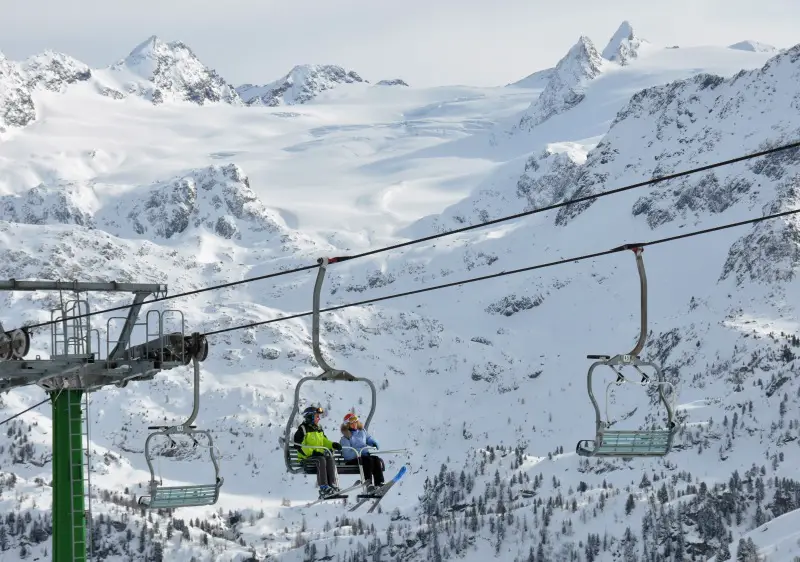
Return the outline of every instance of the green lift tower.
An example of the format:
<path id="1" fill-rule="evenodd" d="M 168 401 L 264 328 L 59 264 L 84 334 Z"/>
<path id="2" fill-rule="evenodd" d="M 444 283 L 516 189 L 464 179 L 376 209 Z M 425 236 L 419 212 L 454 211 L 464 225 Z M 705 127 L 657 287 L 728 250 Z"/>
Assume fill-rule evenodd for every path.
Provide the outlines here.
<path id="1" fill-rule="evenodd" d="M 91 492 L 89 450 L 88 394 L 109 385 L 124 387 L 128 382 L 152 379 L 158 372 L 195 362 L 195 378 L 199 378 L 197 362 L 206 359 L 209 346 L 202 335 L 185 335 L 183 314 L 177 310 L 148 310 L 144 321 L 139 321 L 140 311 L 148 296 L 166 296 L 167 285 L 105 282 L 24 281 L 0 281 L 0 291 L 59 291 L 61 298 L 59 307 L 50 311 L 50 359 L 27 359 L 31 340 L 29 329 L 19 328 L 6 332 L 0 324 L 0 393 L 35 383 L 49 394 L 52 404 L 52 490 L 53 528 L 52 549 L 54 562 L 84 562 L 91 558 Z M 87 293 L 93 291 L 133 293 L 133 301 L 126 316 L 108 318 L 105 328 L 105 350 L 101 346 L 100 330 L 92 327 L 91 318 L 97 314 L 90 311 Z M 164 332 L 164 319 L 167 314 L 177 315 L 180 323 L 180 331 Z M 131 335 L 136 327 L 144 331 L 145 343 L 130 346 Z"/>

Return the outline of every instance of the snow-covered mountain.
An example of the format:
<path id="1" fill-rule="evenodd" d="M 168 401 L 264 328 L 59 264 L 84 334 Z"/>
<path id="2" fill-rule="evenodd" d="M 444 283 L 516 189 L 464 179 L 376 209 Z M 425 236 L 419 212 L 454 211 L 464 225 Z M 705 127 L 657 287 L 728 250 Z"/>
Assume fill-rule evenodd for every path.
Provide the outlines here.
<path id="1" fill-rule="evenodd" d="M 376 82 L 376 85 L 381 86 L 408 86 L 410 85 L 400 78 L 393 79 L 386 79 Z"/>
<path id="2" fill-rule="evenodd" d="M 602 64 L 598 59 L 596 48 L 589 38 L 581 37 L 578 42 L 559 62 L 555 67 L 537 71 L 521 79 L 507 85 L 509 86 L 536 89 L 542 89 L 548 87 L 554 76 L 558 77 L 550 88 L 554 90 L 562 89 L 565 85 L 569 89 L 595 77 L 602 71 Z M 599 56 L 607 60 L 616 62 L 623 66 L 639 56 L 640 52 L 650 46 L 649 42 L 635 35 L 632 25 L 627 21 L 623 21 Z"/>
<path id="3" fill-rule="evenodd" d="M 72 85 L 80 83 L 90 84 L 91 90 L 113 99 L 122 99 L 129 95 L 141 96 L 156 105 L 169 101 L 187 102 L 201 105 L 216 102 L 238 105 L 243 104 L 233 86 L 224 81 L 214 70 L 205 66 L 184 43 L 176 41 L 166 43 L 153 35 L 132 50 L 128 56 L 106 68 L 94 69 L 68 55 L 48 50 L 21 62 L 9 61 L 0 52 L 0 133 L 27 126 L 37 118 L 35 92 L 40 89 L 63 94 Z"/>
<path id="4" fill-rule="evenodd" d="M 313 478 L 286 474 L 279 444 L 299 378 L 320 372 L 311 354 L 308 317 L 210 336 L 211 353 L 203 365 L 199 426 L 213 430 L 225 480 L 218 506 L 143 515 L 133 502 L 149 478 L 141 452 L 149 424 L 179 421 L 192 408 L 188 368 L 163 372 L 154 379 L 91 394 L 94 544 L 96 557 L 107 560 L 308 560 L 589 562 L 755 559 L 756 552 L 770 562 L 795 562 L 800 514 L 800 379 L 797 375 L 800 222 L 793 216 L 645 248 L 649 293 L 649 332 L 643 356 L 659 362 L 676 389 L 680 432 L 666 459 L 590 460 L 575 456 L 575 443 L 594 434 L 594 414 L 586 393 L 587 353 L 626 353 L 638 335 L 638 281 L 632 255 L 615 254 L 322 314 L 324 356 L 334 365 L 371 378 L 380 390 L 371 430 L 383 449 L 408 448 L 408 458 L 384 455 L 390 477 L 405 462 L 410 471 L 383 501 L 381 514 L 349 513 L 336 503 L 303 508 L 316 494 Z M 0 169 L 0 277 L 167 282 L 170 294 L 313 263 L 321 255 L 343 255 L 543 206 L 800 138 L 799 118 L 800 45 L 779 54 L 717 48 L 666 50 L 648 48 L 622 65 L 603 60 L 584 40 L 558 79 L 589 92 L 578 104 L 563 103 L 507 156 L 487 146 L 488 125 L 514 119 L 532 103 L 528 88 L 343 88 L 348 104 L 317 102 L 312 113 L 298 103 L 291 114 L 264 107 L 179 104 L 167 112 L 155 105 L 114 103 L 79 85 L 36 98 L 49 118 L 4 140 Z M 497 273 L 718 225 L 797 206 L 800 151 L 786 151 L 686 178 L 330 266 L 321 306 L 335 306 Z M 0 444 L 0 560 L 31 559 L 50 551 L 50 411 L 43 405 L 5 425 Z M 185 312 L 188 331 L 234 327 L 309 310 L 315 271 L 307 271 L 164 302 Z M 318 401 L 330 414 L 322 421 L 331 439 L 339 438 L 338 423 L 351 407 L 364 414 L 371 400 L 364 385 L 312 383 L 303 388 L 302 405 Z M 652 391 L 631 385 L 609 390 L 609 418 L 635 427 L 663 421 Z M 58 293 L 7 293 L 0 314 L 3 327 L 48 320 Z M 164 483 L 203 482 L 212 476 L 202 448 L 158 458 Z M 0 396 L 0 420 L 42 400 L 39 388 L 23 388 Z M 49 355 L 50 338 L 47 329 L 35 331 L 30 355 Z M 91 294 L 95 309 L 127 303 L 120 295 Z M 108 314 L 92 319 L 104 351 Z M 595 391 L 605 399 L 608 372 Z"/>
<path id="5" fill-rule="evenodd" d="M 772 53 L 778 51 L 778 49 L 771 45 L 751 40 L 745 40 L 728 46 L 728 48 L 746 51 Z"/>
<path id="6" fill-rule="evenodd" d="M 91 69 L 85 64 L 67 55 L 50 51 L 46 51 L 40 54 L 32 56 L 21 63 L 20 67 L 28 86 L 33 89 L 41 88 L 56 92 L 64 92 L 70 84 L 89 80 L 92 75 Z"/>
<path id="7" fill-rule="evenodd" d="M 179 41 L 164 42 L 156 36 L 151 36 L 132 50 L 128 56 L 112 65 L 99 74 L 98 83 L 107 96 L 111 92 L 117 92 L 123 95 L 137 95 L 158 104 L 170 101 L 185 101 L 202 105 L 206 103 L 220 102 L 237 105 L 241 103 L 234 87 L 226 82 L 217 72 L 203 64 L 187 45 Z"/>
<path id="8" fill-rule="evenodd" d="M 295 66 L 289 73 L 279 79 L 264 85 L 245 84 L 238 87 L 237 92 L 247 105 L 262 105 L 272 107 L 282 105 L 304 104 L 310 101 L 323 91 L 332 89 L 342 84 L 362 83 L 367 82 L 353 70 L 347 70 L 340 66 L 334 65 L 316 65 L 307 64 Z"/>
<path id="9" fill-rule="evenodd" d="M 621 65 L 626 65 L 633 59 L 637 58 L 642 49 L 649 46 L 649 42 L 636 36 L 632 26 L 628 21 L 624 21 L 611 38 L 606 46 L 603 50 L 601 56 L 606 59 L 617 62 Z"/>
<path id="10" fill-rule="evenodd" d="M 579 40 L 557 64 L 550 75 L 542 92 L 520 119 L 518 127 L 523 130 L 529 130 L 557 114 L 565 111 L 579 104 L 584 98 L 584 93 L 587 83 L 601 74 L 607 62 L 603 60 L 590 39 L 582 35 Z"/>

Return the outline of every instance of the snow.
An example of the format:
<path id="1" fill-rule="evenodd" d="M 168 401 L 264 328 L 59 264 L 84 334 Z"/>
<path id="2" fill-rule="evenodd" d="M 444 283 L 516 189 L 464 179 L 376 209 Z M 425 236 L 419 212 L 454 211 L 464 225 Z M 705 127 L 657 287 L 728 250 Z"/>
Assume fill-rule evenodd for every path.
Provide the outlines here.
<path id="1" fill-rule="evenodd" d="M 750 537 L 770 562 L 797 556 L 797 511 L 782 513 L 773 500 L 782 478 L 797 478 L 800 380 L 795 374 L 800 226 L 794 217 L 646 248 L 650 334 L 643 356 L 659 361 L 678 388 L 677 409 L 682 426 L 673 453 L 664 459 L 584 460 L 574 453 L 576 441 L 594 436 L 594 414 L 586 394 L 587 354 L 627 352 L 638 335 L 638 282 L 633 256 L 627 252 L 326 313 L 322 316 L 324 356 L 335 366 L 371 378 L 380 389 L 371 431 L 385 449 L 408 448 L 409 458 L 385 456 L 389 478 L 405 463 L 410 471 L 382 503 L 382 514 L 347 513 L 335 502 L 302 509 L 316 494 L 313 478 L 286 474 L 280 444 L 297 381 L 319 371 L 311 356 L 309 316 L 211 336 L 211 352 L 202 369 L 199 427 L 213 430 L 225 483 L 217 506 L 176 510 L 189 535 L 157 538 L 168 560 L 246 560 L 251 550 L 283 560 L 321 559 L 326 546 L 334 556 L 383 545 L 381 560 L 491 559 L 522 560 L 542 547 L 546 560 L 560 560 L 594 534 L 611 541 L 595 560 L 644 559 L 643 548 L 683 547 L 708 560 L 724 542 L 704 523 L 718 517 L 732 556 L 740 539 Z M 582 38 L 543 83 L 503 87 L 378 87 L 355 81 L 320 90 L 304 103 L 206 103 L 164 86 L 169 77 L 207 76 L 186 47 L 150 38 L 112 69 L 91 70 L 91 78 L 55 88 L 29 88 L 15 66 L 0 78 L 29 91 L 38 118 L 0 139 L 0 278 L 167 282 L 171 294 L 314 263 L 318 256 L 347 255 L 604 190 L 796 139 L 800 46 L 780 54 L 711 47 L 644 50 L 624 66 L 602 60 L 588 38 Z M 330 266 L 321 306 L 336 306 L 606 250 L 624 243 L 665 237 L 796 206 L 796 151 L 720 170 Z M 127 502 L 144 492 L 149 476 L 142 452 L 148 425 L 180 421 L 191 409 L 190 369 L 176 368 L 147 381 L 91 393 L 93 515 L 111 518 L 116 530 L 102 533 L 107 561 L 136 556 L 145 518 Z M 183 310 L 187 331 L 211 331 L 308 311 L 316 272 L 308 271 L 146 306 Z M 3 479 L 0 511 L 44 517 L 50 508 L 50 416 L 46 405 L 23 415 L 1 435 Z M 332 439 L 349 408 L 365 413 L 370 400 L 366 385 L 310 383 L 303 387 L 303 405 L 317 400 L 332 414 L 322 422 Z M 59 293 L 6 293 L 0 317 L 6 329 L 49 319 Z M 628 384 L 610 393 L 610 411 L 632 426 L 663 421 L 648 389 Z M 165 484 L 209 481 L 210 467 L 201 448 L 158 460 Z M 42 400 L 41 389 L 27 387 L 0 396 L 2 418 Z M 49 330 L 35 331 L 29 356 L 50 354 Z M 95 310 L 127 303 L 125 295 L 90 294 Z M 131 84 L 139 95 L 102 96 L 97 85 Z M 105 353 L 107 320 L 119 312 L 92 319 Z M 22 540 L 14 534 L 0 560 L 17 559 Z M 529 129 L 503 133 L 533 113 L 540 121 Z M 481 514 L 471 531 L 472 506 L 479 502 L 492 510 Z M 41 557 L 50 543 L 33 541 L 27 547 Z M 162 535 L 171 518 L 153 513 Z M 602 401 L 610 373 L 595 383 Z M 472 482 L 469 493 L 458 481 L 462 470 Z M 136 344 L 146 337 L 140 325 L 131 336 Z M 762 501 L 747 486 L 767 488 Z M 197 517 L 216 528 L 188 526 Z M 153 104 L 154 89 L 164 92 L 163 103 Z M 662 539 L 641 530 L 646 520 Z M 746 483 L 730 487 L 733 471 Z M 638 542 L 624 539 L 628 526 Z"/>
<path id="2" fill-rule="evenodd" d="M 779 49 L 771 45 L 751 40 L 746 40 L 731 45 L 727 48 L 747 51 L 773 53 Z"/>

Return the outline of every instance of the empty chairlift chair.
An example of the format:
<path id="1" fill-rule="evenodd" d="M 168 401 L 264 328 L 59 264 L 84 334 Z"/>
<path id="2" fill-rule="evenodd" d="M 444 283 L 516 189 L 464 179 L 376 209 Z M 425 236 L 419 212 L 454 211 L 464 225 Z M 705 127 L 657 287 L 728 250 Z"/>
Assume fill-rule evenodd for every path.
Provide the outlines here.
<path id="1" fill-rule="evenodd" d="M 158 430 L 148 436 L 145 445 L 145 456 L 151 475 L 149 486 L 149 495 L 140 497 L 138 504 L 149 509 L 171 509 L 183 507 L 212 505 L 216 503 L 224 480 L 220 475 L 218 459 L 215 453 L 215 446 L 210 433 L 205 430 L 197 430 L 193 423 L 199 412 L 199 392 L 200 372 L 197 354 L 192 350 L 192 359 L 194 370 L 193 410 L 188 419 L 182 424 L 174 426 L 149 426 L 151 430 Z M 172 436 L 187 436 L 192 440 L 194 447 L 200 446 L 208 449 L 214 472 L 214 481 L 207 484 L 175 486 L 163 486 L 161 479 L 157 479 L 153 467 L 153 452 L 151 448 L 152 440 L 156 437 L 166 437 L 172 447 L 177 446 Z M 201 350 L 205 347 L 198 334 L 195 333 L 193 350 Z M 197 436 L 203 436 L 207 444 L 203 445 L 197 440 Z"/>
<path id="2" fill-rule="evenodd" d="M 631 353 L 612 356 L 606 355 L 588 355 L 587 358 L 596 360 L 589 368 L 587 378 L 587 387 L 590 399 L 596 414 L 596 434 L 594 440 L 580 440 L 575 450 L 578 455 L 588 457 L 618 457 L 623 458 L 664 456 L 670 451 L 677 426 L 674 416 L 674 404 L 667 400 L 664 391 L 668 386 L 674 403 L 675 390 L 672 384 L 666 381 L 660 367 L 653 362 L 640 359 L 639 354 L 644 346 L 647 332 L 647 282 L 642 256 L 643 248 L 637 244 L 628 244 L 617 249 L 631 249 L 635 254 L 640 281 L 641 295 L 641 324 L 639 340 Z M 659 429 L 644 430 L 630 429 L 610 429 L 612 422 L 603 420 L 601 412 L 593 391 L 593 376 L 595 369 L 600 366 L 609 366 L 614 372 L 617 378 L 606 386 L 606 413 L 609 386 L 629 383 L 647 387 L 653 384 L 657 385 L 660 402 L 665 406 L 667 416 L 666 427 Z M 641 378 L 638 382 L 627 379 L 622 373 L 622 369 L 628 367 L 633 368 Z M 654 372 L 650 376 L 644 372 L 645 368 Z"/>

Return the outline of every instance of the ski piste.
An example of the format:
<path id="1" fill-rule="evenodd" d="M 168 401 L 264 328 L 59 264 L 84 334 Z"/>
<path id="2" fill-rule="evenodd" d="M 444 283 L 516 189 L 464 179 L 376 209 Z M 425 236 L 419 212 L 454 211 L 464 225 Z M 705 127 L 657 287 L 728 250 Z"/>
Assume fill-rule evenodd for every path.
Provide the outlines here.
<path id="1" fill-rule="evenodd" d="M 388 482 L 383 485 L 376 494 L 372 495 L 378 497 L 370 497 L 360 498 L 348 511 L 352 512 L 368 501 L 374 498 L 374 501 L 367 513 L 373 512 L 391 487 L 401 479 L 407 471 L 407 468 L 404 464 L 400 469 L 396 475 Z"/>

